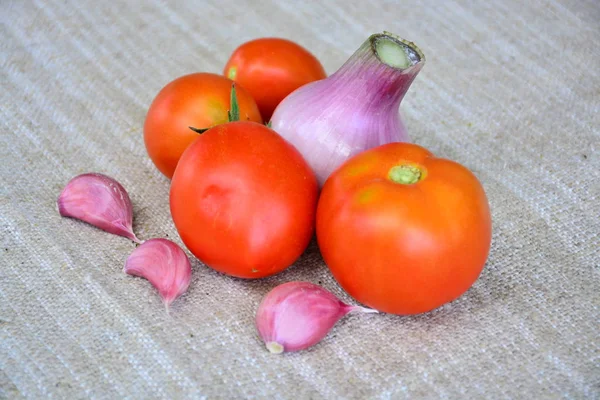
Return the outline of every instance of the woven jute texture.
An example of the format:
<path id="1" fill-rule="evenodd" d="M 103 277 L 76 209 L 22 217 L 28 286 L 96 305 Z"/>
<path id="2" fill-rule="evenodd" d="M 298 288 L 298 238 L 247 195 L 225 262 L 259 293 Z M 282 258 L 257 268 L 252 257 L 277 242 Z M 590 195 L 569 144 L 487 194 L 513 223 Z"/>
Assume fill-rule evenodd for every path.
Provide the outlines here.
<path id="1" fill-rule="evenodd" d="M 328 399 L 469 398 L 600 398 L 599 282 L 600 248 L 600 3 L 595 0 L 397 1 L 188 1 L 0 0 L 0 180 L 0 398 L 166 398 L 324 398 Z M 77 174 L 94 171 L 113 176 L 129 191 L 134 207 L 134 229 L 140 238 L 167 237 L 182 245 L 169 214 L 169 183 L 148 159 L 143 142 L 143 121 L 151 100 L 164 85 L 178 76 L 197 71 L 220 72 L 233 49 L 244 41 L 263 36 L 289 37 L 311 50 L 323 63 L 328 73 L 334 72 L 370 34 L 388 30 L 420 45 L 428 60 L 403 101 L 402 112 L 413 140 L 441 156 L 455 160 L 472 169 L 484 185 L 493 213 L 493 241 L 490 257 L 480 278 L 460 299 L 420 316 L 352 315 L 342 320 L 321 343 L 306 351 L 275 356 L 267 352 L 254 329 L 254 313 L 262 297 L 277 284 L 297 279 L 318 283 L 352 304 L 329 273 L 314 241 L 301 259 L 283 273 L 265 280 L 245 281 L 218 274 L 192 257 L 193 279 L 189 291 L 173 304 L 169 316 L 149 282 L 122 273 L 123 262 L 136 246 L 130 241 L 57 214 L 56 199 L 64 185 Z"/>

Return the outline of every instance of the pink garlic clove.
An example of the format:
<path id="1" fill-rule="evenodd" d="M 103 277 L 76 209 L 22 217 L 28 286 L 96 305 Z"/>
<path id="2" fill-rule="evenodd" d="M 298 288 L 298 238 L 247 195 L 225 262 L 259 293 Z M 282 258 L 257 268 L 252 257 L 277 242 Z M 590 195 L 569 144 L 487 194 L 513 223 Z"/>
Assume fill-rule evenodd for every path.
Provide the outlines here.
<path id="1" fill-rule="evenodd" d="M 137 243 L 142 243 L 133 233 L 132 224 L 133 215 L 131 201 L 128 194 L 121 184 L 112 178 L 98 173 L 88 173 L 77 176 L 69 181 L 57 200 L 58 209 L 61 216 L 79 219 L 107 232 L 126 237 Z"/>
<path id="2" fill-rule="evenodd" d="M 166 239 L 157 238 L 148 240 L 136 248 L 127 259 L 124 268 L 124 272 L 131 275 L 145 278 L 157 289 L 165 305 L 167 312 L 170 304 L 188 289 L 191 279 L 191 265 L 189 259 L 181 248 L 176 244 Z"/>
<path id="3" fill-rule="evenodd" d="M 347 314 L 351 312 L 378 313 L 374 310 L 345 304 L 334 295 L 320 286 L 306 282 L 290 282 L 278 286 L 269 292 L 262 301 L 257 311 L 256 318 L 256 325 L 260 335 L 269 351 L 276 354 L 306 349 L 322 340 L 338 321 Z"/>

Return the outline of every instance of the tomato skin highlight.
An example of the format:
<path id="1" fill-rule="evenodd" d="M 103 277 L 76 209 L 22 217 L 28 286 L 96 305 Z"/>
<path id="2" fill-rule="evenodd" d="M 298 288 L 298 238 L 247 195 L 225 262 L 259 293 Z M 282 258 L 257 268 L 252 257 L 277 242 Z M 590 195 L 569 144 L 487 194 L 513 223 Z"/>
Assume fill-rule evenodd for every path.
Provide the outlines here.
<path id="1" fill-rule="evenodd" d="M 470 288 L 480 275 L 488 256 L 491 244 L 491 217 L 488 201 L 480 182 L 468 169 L 453 161 L 438 158 L 422 147 L 407 143 L 392 143 L 371 149 L 350 159 L 336 170 L 325 183 L 318 204 L 316 229 L 318 243 L 325 262 L 340 285 L 359 302 L 383 312 L 404 315 L 417 314 L 429 311 L 457 298 Z M 399 165 L 421 171 L 420 180 L 412 184 L 395 183 L 390 177 L 390 169 Z"/>
<path id="2" fill-rule="evenodd" d="M 220 75 L 209 73 L 195 73 L 180 77 L 169 83 L 157 94 L 148 111 L 144 125 L 144 142 L 149 156 L 161 173 L 170 179 L 181 156 L 184 151 L 199 134 L 188 128 L 191 127 L 202 129 L 229 122 L 227 112 L 230 108 L 231 87 L 234 82 Z M 237 96 L 240 112 L 240 119 L 262 123 L 262 119 L 255 101 L 247 91 L 236 85 Z"/>
<path id="3" fill-rule="evenodd" d="M 297 150 L 274 131 L 261 124 L 249 122 L 233 122 L 212 128 L 198 137 L 183 154 L 172 179 L 170 194 L 170 207 L 174 223 L 184 243 L 193 254 L 211 268 L 226 274 L 242 278 L 262 278 L 279 272 L 291 265 L 307 247 L 314 231 L 318 189 L 315 175 Z"/>
<path id="4" fill-rule="evenodd" d="M 261 38 L 244 43 L 233 52 L 224 69 L 223 75 L 239 83 L 251 94 L 256 101 L 264 120 L 269 121 L 276 107 L 285 97 L 298 88 L 310 82 L 326 78 L 326 73 L 323 67 L 316 57 L 303 47 L 289 40 L 278 38 Z"/>

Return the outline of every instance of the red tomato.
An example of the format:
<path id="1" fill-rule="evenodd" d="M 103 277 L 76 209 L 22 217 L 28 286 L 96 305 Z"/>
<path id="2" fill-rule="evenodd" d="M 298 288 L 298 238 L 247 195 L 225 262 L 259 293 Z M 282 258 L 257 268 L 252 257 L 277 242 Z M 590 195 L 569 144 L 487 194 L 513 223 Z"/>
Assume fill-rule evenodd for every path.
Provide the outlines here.
<path id="1" fill-rule="evenodd" d="M 325 70 L 317 59 L 307 50 L 301 46 L 289 40 L 277 38 L 261 38 L 244 43 L 234 51 L 224 69 L 224 75 L 233 80 L 240 83 L 255 99 L 264 120 L 268 121 L 279 103 L 289 94 L 301 86 L 314 81 L 326 78 Z"/>
<path id="2" fill-rule="evenodd" d="M 144 125 L 144 140 L 149 156 L 160 171 L 167 177 L 171 178 L 181 155 L 191 142 L 198 137 L 198 133 L 191 130 L 190 126 L 201 129 L 210 127 L 228 122 L 228 110 L 230 110 L 230 100 L 232 81 L 220 75 L 207 73 L 195 73 L 178 78 L 167 85 L 158 93 L 150 107 Z M 249 120 L 261 123 L 262 121 L 259 111 L 255 102 L 248 92 L 236 85 L 237 98 L 239 106 L 241 120 Z"/>
<path id="3" fill-rule="evenodd" d="M 435 157 L 427 150 L 417 145 L 405 143 L 392 143 L 368 150 L 350 159 L 331 175 L 323 187 L 317 210 L 317 238 L 324 260 L 339 283 L 355 299 L 371 307 L 385 312 L 404 315 L 422 313 L 436 308 L 460 296 L 476 281 L 485 264 L 491 244 L 491 218 L 487 198 L 479 181 L 468 169 L 452 161 Z"/>
<path id="4" fill-rule="evenodd" d="M 218 271 L 241 278 L 260 278 L 275 274 L 290 266 L 306 248 L 313 234 L 318 191 L 315 175 L 297 150 L 274 131 L 261 124 L 247 122 L 234 122 L 215 127 L 200 135 L 184 153 L 177 167 L 171 183 L 170 198 L 171 213 L 176 227 L 184 243 L 192 253 L 207 265 Z"/>

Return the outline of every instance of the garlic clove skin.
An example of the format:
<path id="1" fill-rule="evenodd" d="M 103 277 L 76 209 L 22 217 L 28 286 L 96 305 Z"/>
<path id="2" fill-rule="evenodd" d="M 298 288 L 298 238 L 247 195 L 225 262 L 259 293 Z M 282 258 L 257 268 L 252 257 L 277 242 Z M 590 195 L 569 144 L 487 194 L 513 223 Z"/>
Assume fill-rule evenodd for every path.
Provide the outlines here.
<path id="1" fill-rule="evenodd" d="M 125 261 L 124 272 L 130 275 L 137 276 L 147 279 L 158 291 L 165 305 L 167 312 L 171 303 L 188 289 L 191 281 L 191 265 L 189 259 L 182 249 L 176 244 L 166 239 L 159 238 L 148 240 L 136 248 Z"/>
<path id="2" fill-rule="evenodd" d="M 79 219 L 107 232 L 126 237 L 137 243 L 142 243 L 135 235 L 132 228 L 133 213 L 130 197 L 121 184 L 112 178 L 98 173 L 86 173 L 71 179 L 60 194 L 57 201 L 58 209 L 61 216 Z"/>
<path id="3" fill-rule="evenodd" d="M 278 286 L 268 293 L 260 304 L 256 314 L 256 327 L 268 350 L 272 353 L 277 354 L 302 350 L 312 346 L 322 340 L 338 321 L 347 314 L 351 312 L 377 313 L 377 311 L 357 306 L 351 306 L 344 303 L 331 293 L 320 286 L 307 282 L 289 282 Z"/>

